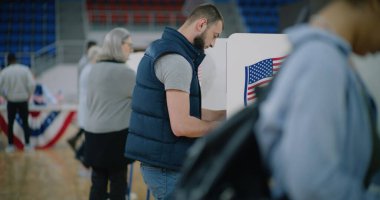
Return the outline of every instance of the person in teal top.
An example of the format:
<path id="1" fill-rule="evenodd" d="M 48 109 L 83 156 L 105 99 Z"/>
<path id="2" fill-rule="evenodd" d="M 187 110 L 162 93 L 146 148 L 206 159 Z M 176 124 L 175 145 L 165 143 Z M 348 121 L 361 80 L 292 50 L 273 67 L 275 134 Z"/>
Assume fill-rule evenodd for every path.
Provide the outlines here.
<path id="1" fill-rule="evenodd" d="M 273 87 L 268 97 L 260 107 L 260 118 L 256 126 L 256 134 L 263 157 L 272 174 L 271 194 L 275 197 L 280 197 L 286 195 L 289 199 L 298 200 L 355 200 L 380 199 L 380 190 L 376 189 L 374 176 L 379 175 L 380 165 L 379 138 L 376 125 L 376 109 L 373 101 L 350 59 L 352 52 L 363 55 L 380 51 L 380 0 L 335 0 L 313 17 L 308 25 L 299 25 L 286 31 L 293 46 L 292 51 L 273 83 Z"/>

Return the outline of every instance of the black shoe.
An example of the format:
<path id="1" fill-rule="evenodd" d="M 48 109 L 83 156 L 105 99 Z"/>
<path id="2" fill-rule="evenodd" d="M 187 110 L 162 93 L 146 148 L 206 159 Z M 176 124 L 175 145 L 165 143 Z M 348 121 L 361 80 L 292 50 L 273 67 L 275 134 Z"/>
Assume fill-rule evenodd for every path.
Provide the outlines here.
<path id="1" fill-rule="evenodd" d="M 75 138 L 70 138 L 72 139 L 68 139 L 67 141 L 70 147 L 75 151 L 76 151 L 76 146 L 75 148 L 76 142 Z"/>

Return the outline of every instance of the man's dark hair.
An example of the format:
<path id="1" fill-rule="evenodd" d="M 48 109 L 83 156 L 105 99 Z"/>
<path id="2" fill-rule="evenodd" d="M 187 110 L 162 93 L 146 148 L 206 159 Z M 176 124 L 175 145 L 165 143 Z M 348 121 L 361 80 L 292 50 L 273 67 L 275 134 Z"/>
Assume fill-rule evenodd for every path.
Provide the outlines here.
<path id="1" fill-rule="evenodd" d="M 215 5 L 209 4 L 201 4 L 201 5 L 197 7 L 192 11 L 187 20 L 190 24 L 191 23 L 201 18 L 205 18 L 207 19 L 207 23 L 210 25 L 218 21 L 222 21 L 223 23 L 223 18 L 221 14 Z"/>
<path id="2" fill-rule="evenodd" d="M 15 54 L 13 53 L 8 53 L 7 58 L 7 65 L 8 65 L 16 63 L 17 59 Z"/>

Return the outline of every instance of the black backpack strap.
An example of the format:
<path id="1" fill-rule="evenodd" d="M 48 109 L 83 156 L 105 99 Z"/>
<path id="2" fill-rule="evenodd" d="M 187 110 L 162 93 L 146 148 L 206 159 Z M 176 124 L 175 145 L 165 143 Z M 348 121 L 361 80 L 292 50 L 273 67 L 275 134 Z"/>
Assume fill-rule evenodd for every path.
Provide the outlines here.
<path id="1" fill-rule="evenodd" d="M 371 160 L 371 161 L 369 166 L 364 180 L 364 184 L 366 188 L 370 185 L 371 179 L 380 169 L 380 141 L 379 137 L 377 133 L 376 114 L 375 111 L 376 111 L 376 107 L 374 102 L 372 98 L 370 97 L 367 99 L 365 99 L 367 104 L 371 126 L 372 151 Z"/>

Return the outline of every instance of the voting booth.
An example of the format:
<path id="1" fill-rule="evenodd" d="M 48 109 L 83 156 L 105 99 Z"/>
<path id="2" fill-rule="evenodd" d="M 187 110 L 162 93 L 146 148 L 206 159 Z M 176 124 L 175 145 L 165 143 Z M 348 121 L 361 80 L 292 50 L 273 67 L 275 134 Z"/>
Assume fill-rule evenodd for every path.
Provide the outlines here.
<path id="1" fill-rule="evenodd" d="M 261 34 L 237 33 L 231 35 L 228 39 L 223 38 L 217 39 L 215 47 L 206 49 L 206 57 L 200 66 L 200 79 L 202 91 L 202 107 L 213 110 L 227 110 L 227 118 L 255 100 L 255 87 L 263 87 L 268 84 L 277 73 L 290 50 L 290 44 L 285 34 Z"/>

